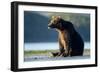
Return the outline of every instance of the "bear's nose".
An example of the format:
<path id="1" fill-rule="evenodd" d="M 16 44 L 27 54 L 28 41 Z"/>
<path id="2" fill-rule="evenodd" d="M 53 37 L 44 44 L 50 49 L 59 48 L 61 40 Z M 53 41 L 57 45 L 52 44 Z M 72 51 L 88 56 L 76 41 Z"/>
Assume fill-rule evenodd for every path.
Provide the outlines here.
<path id="1" fill-rule="evenodd" d="M 50 29 L 50 27 L 47 28 Z"/>

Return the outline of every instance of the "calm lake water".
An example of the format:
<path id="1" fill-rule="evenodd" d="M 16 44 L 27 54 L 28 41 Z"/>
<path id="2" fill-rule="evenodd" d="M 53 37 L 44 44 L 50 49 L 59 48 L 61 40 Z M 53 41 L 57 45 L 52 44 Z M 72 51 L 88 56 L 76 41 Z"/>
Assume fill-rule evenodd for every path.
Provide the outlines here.
<path id="1" fill-rule="evenodd" d="M 48 43 L 26 43 L 25 42 L 24 47 L 26 51 L 33 50 L 55 50 L 59 48 L 59 44 L 57 43 L 50 43 L 46 42 Z M 86 49 L 90 49 L 90 43 L 89 42 L 85 42 L 84 45 L 85 50 Z"/>

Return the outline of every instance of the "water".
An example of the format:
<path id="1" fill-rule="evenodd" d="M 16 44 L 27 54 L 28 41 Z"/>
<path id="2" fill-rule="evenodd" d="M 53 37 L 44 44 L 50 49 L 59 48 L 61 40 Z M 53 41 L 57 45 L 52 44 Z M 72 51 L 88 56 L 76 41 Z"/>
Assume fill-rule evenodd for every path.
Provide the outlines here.
<path id="1" fill-rule="evenodd" d="M 26 51 L 33 50 L 55 50 L 59 48 L 59 44 L 57 43 L 52 43 L 46 42 L 48 43 L 26 43 L 25 42 L 24 47 Z M 89 42 L 85 42 L 84 45 L 85 50 L 86 49 L 90 49 L 90 43 Z"/>
<path id="2" fill-rule="evenodd" d="M 89 59 L 91 57 L 89 56 L 80 56 L 68 57 L 54 57 L 42 56 L 31 56 L 27 57 L 24 57 L 24 61 L 26 62 L 37 61 L 49 61 L 62 60 L 71 60 L 84 59 Z"/>

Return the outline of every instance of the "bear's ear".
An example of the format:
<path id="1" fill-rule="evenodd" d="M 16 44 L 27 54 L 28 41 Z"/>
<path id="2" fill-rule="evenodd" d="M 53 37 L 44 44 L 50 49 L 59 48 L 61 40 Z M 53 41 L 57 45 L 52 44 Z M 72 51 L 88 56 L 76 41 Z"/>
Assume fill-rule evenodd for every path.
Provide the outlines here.
<path id="1" fill-rule="evenodd" d="M 52 19 L 56 18 L 57 19 L 61 19 L 61 16 L 52 16 Z"/>
<path id="2" fill-rule="evenodd" d="M 59 16 L 55 17 L 59 20 L 61 19 L 61 16 Z"/>
<path id="3" fill-rule="evenodd" d="M 58 16 L 59 20 L 61 17 L 62 16 Z"/>

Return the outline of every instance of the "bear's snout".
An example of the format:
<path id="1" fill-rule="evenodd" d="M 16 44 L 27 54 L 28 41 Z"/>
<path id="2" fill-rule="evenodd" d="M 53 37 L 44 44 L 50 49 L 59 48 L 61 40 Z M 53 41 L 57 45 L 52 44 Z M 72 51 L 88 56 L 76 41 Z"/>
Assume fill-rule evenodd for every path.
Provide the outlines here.
<path id="1" fill-rule="evenodd" d="M 56 28 L 56 26 L 55 25 L 50 23 L 49 25 L 48 23 L 48 28 Z"/>

